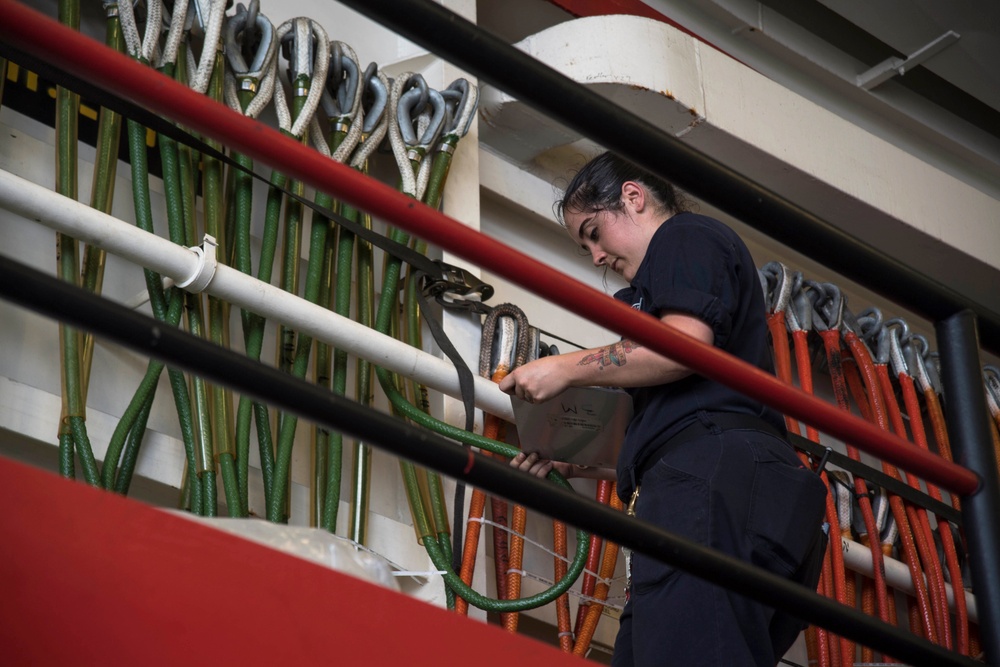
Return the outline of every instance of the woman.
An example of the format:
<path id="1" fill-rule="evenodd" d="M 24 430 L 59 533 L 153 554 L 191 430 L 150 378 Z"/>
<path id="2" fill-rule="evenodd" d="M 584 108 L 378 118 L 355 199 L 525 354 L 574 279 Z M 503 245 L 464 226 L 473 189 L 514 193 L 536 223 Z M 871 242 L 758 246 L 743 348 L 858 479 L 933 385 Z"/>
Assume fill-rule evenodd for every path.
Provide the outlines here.
<path id="1" fill-rule="evenodd" d="M 511 465 L 543 477 L 554 466 L 565 475 L 617 479 L 619 495 L 643 520 L 812 587 L 816 586 L 825 538 L 821 529 L 826 490 L 819 477 L 802 466 L 787 440 L 782 415 L 758 401 L 691 372 L 683 365 L 624 338 L 605 347 L 543 358 L 516 369 L 501 382 L 500 389 L 529 402 L 547 401 L 571 386 L 623 386 L 632 395 L 635 408 L 615 471 L 589 469 L 540 459 L 534 454 L 516 456 Z M 772 373 L 761 285 L 750 253 L 735 232 L 717 220 L 688 212 L 671 185 L 607 152 L 588 163 L 573 179 L 556 208 L 571 238 L 592 256 L 594 264 L 620 274 L 631 284 L 614 296 L 697 339 Z M 614 665 L 776 665 L 805 625 L 774 610 L 638 553 L 632 559 L 630 589 L 614 651 Z"/>

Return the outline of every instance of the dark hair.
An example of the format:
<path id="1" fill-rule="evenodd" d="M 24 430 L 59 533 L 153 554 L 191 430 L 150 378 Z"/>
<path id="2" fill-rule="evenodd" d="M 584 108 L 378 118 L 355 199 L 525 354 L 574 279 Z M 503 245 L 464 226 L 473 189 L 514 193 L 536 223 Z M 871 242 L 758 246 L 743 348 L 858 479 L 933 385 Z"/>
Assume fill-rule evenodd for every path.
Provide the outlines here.
<path id="1" fill-rule="evenodd" d="M 679 193 L 672 184 L 625 160 L 610 152 L 605 152 L 590 160 L 572 179 L 561 200 L 557 201 L 555 206 L 557 218 L 564 223 L 565 211 L 594 212 L 604 210 L 618 211 L 624 207 L 621 197 L 621 186 L 627 181 L 635 181 L 646 188 L 660 206 L 674 213 L 687 210 L 689 203 L 685 197 Z"/>

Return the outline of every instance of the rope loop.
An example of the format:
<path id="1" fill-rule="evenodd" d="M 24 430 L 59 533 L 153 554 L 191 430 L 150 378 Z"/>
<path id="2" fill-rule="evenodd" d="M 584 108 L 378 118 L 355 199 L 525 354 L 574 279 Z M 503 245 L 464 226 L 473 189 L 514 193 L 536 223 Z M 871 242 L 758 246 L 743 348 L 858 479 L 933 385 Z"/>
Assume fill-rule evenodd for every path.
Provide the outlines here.
<path id="1" fill-rule="evenodd" d="M 275 85 L 274 96 L 275 109 L 281 130 L 300 140 L 311 123 L 324 91 L 329 64 L 329 40 L 326 32 L 318 22 L 304 17 L 297 17 L 283 22 L 278 28 L 276 34 L 282 52 L 288 63 L 286 71 L 289 85 L 293 87 L 297 97 L 304 95 L 305 100 L 297 117 L 293 120 L 288 107 L 285 91 L 283 85 Z"/>
<path id="2" fill-rule="evenodd" d="M 236 14 L 226 22 L 224 43 L 226 56 L 233 74 L 238 77 L 249 77 L 259 80 L 263 77 L 277 53 L 277 48 L 273 25 L 267 17 L 259 13 L 259 0 L 251 0 L 249 10 L 241 2 L 237 7 Z M 246 64 L 249 57 L 250 65 Z"/>
<path id="3" fill-rule="evenodd" d="M 910 375 L 909 366 L 904 355 L 901 341 L 910 337 L 909 327 L 905 321 L 899 318 L 892 318 L 885 323 L 879 341 L 879 363 L 891 363 L 892 369 L 896 376 L 903 375 Z M 883 335 L 888 338 L 888 357 L 886 361 L 882 361 Z"/>
<path id="4" fill-rule="evenodd" d="M 467 134 L 473 120 L 475 111 L 478 105 L 479 92 L 477 87 L 463 77 L 452 82 L 441 94 L 444 100 L 446 115 L 442 132 L 448 137 L 461 138 Z"/>
<path id="5" fill-rule="evenodd" d="M 346 127 L 346 134 L 334 151 L 332 157 L 339 162 L 346 162 L 356 148 L 363 134 L 364 112 L 362 105 L 363 89 L 357 55 L 349 45 L 343 42 L 331 41 L 329 45 L 331 54 L 321 102 L 327 115 L 335 129 L 342 130 Z"/>
<path id="6" fill-rule="evenodd" d="M 760 272 L 766 281 L 765 300 L 769 312 L 785 312 L 791 299 L 794 280 L 787 266 L 777 261 L 773 261 L 766 264 Z"/>
<path id="7" fill-rule="evenodd" d="M 362 96 L 362 113 L 364 120 L 362 131 L 362 137 L 355 148 L 355 152 L 350 161 L 351 166 L 357 169 L 363 168 L 364 164 L 382 142 L 388 133 L 390 124 L 390 114 L 386 113 L 388 103 L 390 83 L 387 77 L 373 61 L 366 70 L 363 77 Z"/>
<path id="8" fill-rule="evenodd" d="M 251 0 L 249 11 L 240 3 L 236 15 L 227 22 L 225 38 L 225 52 L 230 65 L 225 76 L 225 96 L 228 106 L 252 118 L 257 118 L 273 97 L 277 72 L 276 68 L 277 48 L 273 24 L 258 10 L 259 0 Z M 249 91 L 253 96 L 244 110 L 239 95 L 240 90 Z M 251 57 L 251 64 L 247 65 L 246 57 Z"/>
<path id="9" fill-rule="evenodd" d="M 190 72 L 194 72 L 189 81 L 190 88 L 202 94 L 207 91 L 215 65 L 215 57 L 220 47 L 223 23 L 225 19 L 226 0 L 192 0 L 195 7 L 198 27 L 193 26 L 187 31 L 190 36 L 202 31 L 203 36 L 201 53 L 196 65 L 191 47 L 187 51 L 187 55 Z"/>
<path id="10" fill-rule="evenodd" d="M 118 14 L 127 51 L 130 56 L 148 63 L 152 61 L 153 55 L 158 43 L 162 26 L 163 9 L 161 0 L 147 0 L 144 34 L 140 37 L 135 14 L 133 3 L 127 0 L 118 4 Z"/>

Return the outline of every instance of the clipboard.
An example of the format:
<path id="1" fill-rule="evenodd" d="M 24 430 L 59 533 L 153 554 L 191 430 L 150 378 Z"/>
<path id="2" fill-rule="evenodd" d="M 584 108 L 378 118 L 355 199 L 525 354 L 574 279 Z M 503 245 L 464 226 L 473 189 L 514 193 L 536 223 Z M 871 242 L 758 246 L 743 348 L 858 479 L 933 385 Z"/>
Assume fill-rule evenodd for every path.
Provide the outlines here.
<path id="1" fill-rule="evenodd" d="M 511 400 L 519 440 L 524 451 L 537 452 L 544 458 L 589 466 L 614 468 L 629 423 L 633 414 L 632 397 L 623 390 L 600 387 L 572 387 L 551 400 L 541 403 L 527 403 L 512 395 Z"/>

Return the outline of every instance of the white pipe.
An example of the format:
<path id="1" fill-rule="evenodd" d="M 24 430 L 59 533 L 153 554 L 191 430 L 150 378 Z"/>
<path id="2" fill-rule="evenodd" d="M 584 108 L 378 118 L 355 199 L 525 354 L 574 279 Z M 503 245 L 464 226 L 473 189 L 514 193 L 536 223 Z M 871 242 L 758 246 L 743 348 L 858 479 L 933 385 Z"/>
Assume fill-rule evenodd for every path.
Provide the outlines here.
<path id="1" fill-rule="evenodd" d="M 204 290 L 232 304 L 278 322 L 450 396 L 462 398 L 457 375 L 452 364 L 225 265 L 219 264 Z M 0 169 L 0 204 L 22 216 L 171 278 L 177 284 L 183 284 L 202 275 L 205 262 L 201 253 L 176 244 Z M 499 390 L 492 381 L 474 374 L 476 406 L 509 421 L 514 421 L 510 397 Z"/>
<path id="2" fill-rule="evenodd" d="M 873 573 L 873 567 L 870 549 L 859 543 L 842 538 L 842 543 L 845 567 L 853 571 L 871 577 Z M 908 566 L 897 560 L 887 557 L 883 557 L 886 584 L 890 587 L 911 595 L 915 595 L 915 590 Z M 969 622 L 978 622 L 978 616 L 976 606 L 976 600 L 974 594 L 964 590 Z M 947 600 L 950 608 L 954 611 L 954 591 L 952 586 L 945 582 Z"/>

